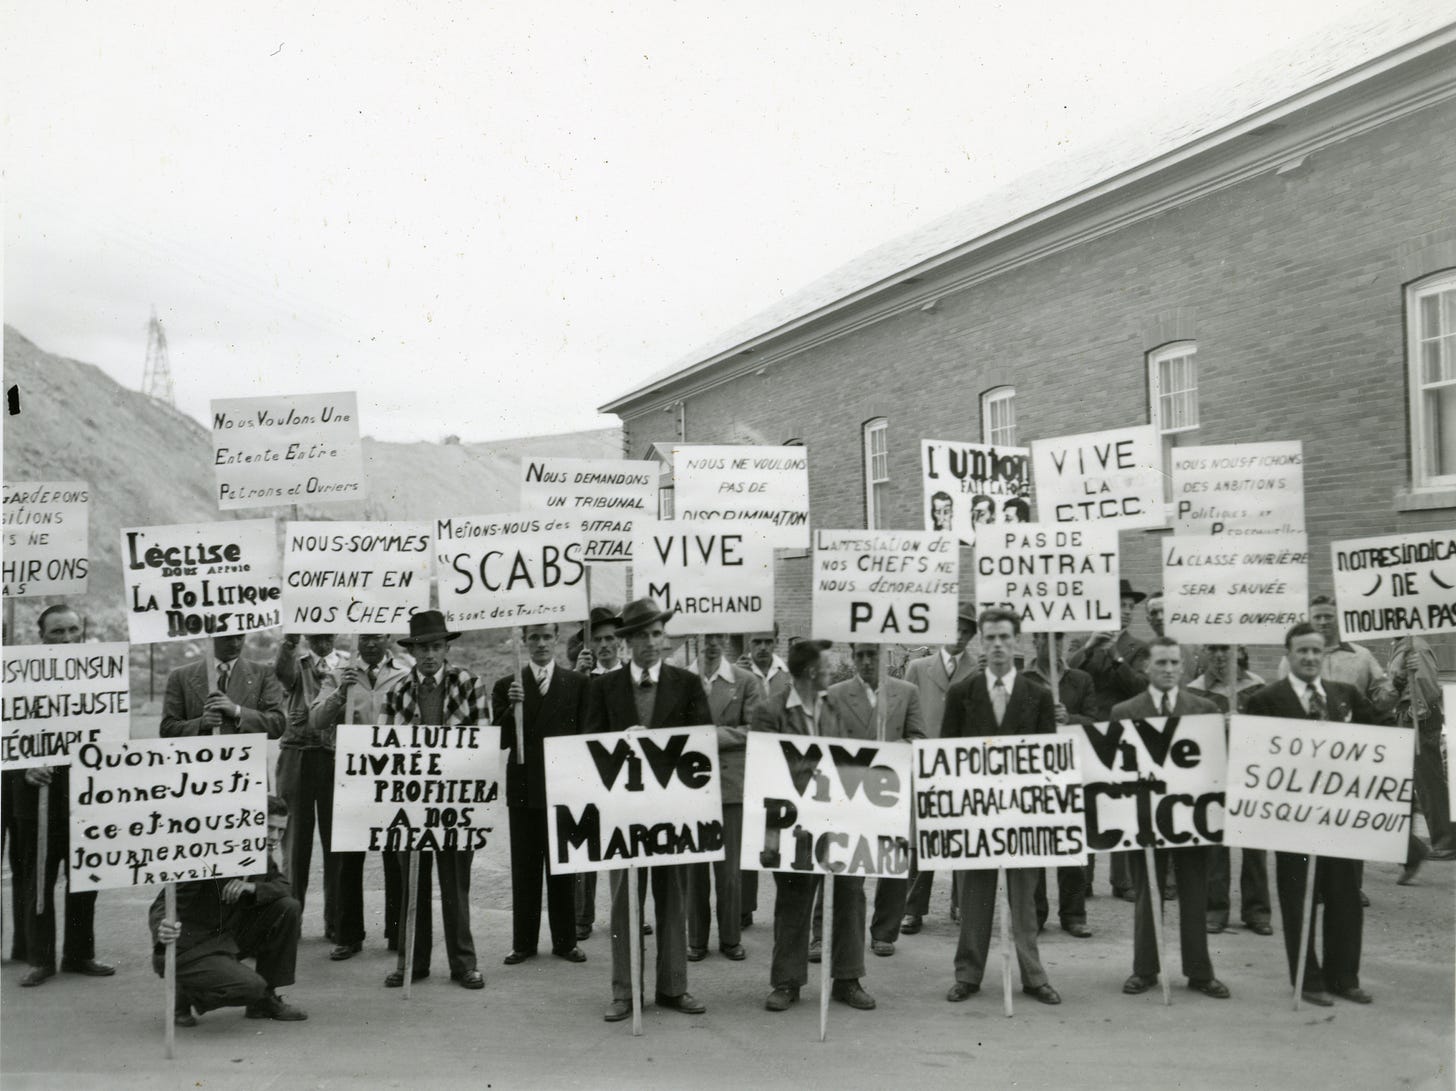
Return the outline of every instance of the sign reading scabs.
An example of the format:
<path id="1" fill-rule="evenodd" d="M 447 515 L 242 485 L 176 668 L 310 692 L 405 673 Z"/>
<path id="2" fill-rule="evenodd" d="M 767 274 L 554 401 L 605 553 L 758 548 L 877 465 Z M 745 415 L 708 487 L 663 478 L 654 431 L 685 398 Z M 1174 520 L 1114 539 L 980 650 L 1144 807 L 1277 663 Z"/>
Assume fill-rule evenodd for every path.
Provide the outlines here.
<path id="1" fill-rule="evenodd" d="M 983 606 L 1004 605 L 1019 614 L 1023 631 L 1116 631 L 1121 629 L 1117 530 L 1095 523 L 1081 526 L 1042 524 L 982 527 L 977 542 L 975 561 L 977 602 Z"/>
<path id="2" fill-rule="evenodd" d="M 1373 637 L 1456 632 L 1456 531 L 1439 530 L 1333 542 L 1331 546 L 1335 591 L 1341 630 L 1345 637 Z"/>
<path id="3" fill-rule="evenodd" d="M 587 616 L 586 563 L 577 519 L 540 512 L 521 512 L 507 514 L 453 517 L 438 520 L 436 532 L 440 606 L 447 623 L 467 630 L 569 621 Z"/>
<path id="4" fill-rule="evenodd" d="M 630 562 L 636 521 L 656 518 L 659 468 L 657 462 L 603 459 L 527 458 L 522 461 L 521 505 L 525 509 L 565 514 L 579 519 L 585 552 L 583 558 L 586 563 Z"/>
<path id="5" fill-rule="evenodd" d="M 1296 440 L 1202 447 L 1174 448 L 1171 453 L 1175 531 L 1179 534 L 1242 535 L 1286 534 L 1305 531 L 1302 442 Z"/>
<path id="6" fill-rule="evenodd" d="M 405 629 L 414 611 L 428 609 L 430 572 L 433 559 L 430 525 L 398 522 L 292 522 L 285 524 L 282 607 L 285 629 L 327 630 L 339 633 L 391 633 Z"/>
<path id="7" fill-rule="evenodd" d="M 344 392 L 212 400 L 211 407 L 215 474 L 219 509 L 226 510 L 291 504 L 361 500 L 366 492 L 356 393 Z"/>
<path id="8" fill-rule="evenodd" d="M 0 698 L 3 726 L 0 730 L 0 769 L 70 765 L 76 748 L 85 743 L 126 741 L 130 727 L 128 656 L 131 645 L 123 642 L 73 645 L 7 645 L 2 650 L 3 694 Z"/>
<path id="9" fill-rule="evenodd" d="M 801 446 L 704 446 L 680 446 L 673 449 L 675 519 L 686 522 L 702 521 L 739 523 L 758 527 L 775 547 L 802 549 L 809 545 L 809 496 L 807 450 Z"/>
<path id="10" fill-rule="evenodd" d="M 919 531 L 814 530 L 812 613 L 812 629 L 815 639 L 877 643 L 949 643 L 955 639 L 959 574 L 959 561 L 955 537 Z"/>
<path id="11" fill-rule="evenodd" d="M 664 609 L 677 612 L 667 625 L 670 633 L 740 633 L 773 629 L 774 620 L 773 547 L 758 529 L 735 523 L 688 523 L 652 520 L 637 522 L 633 568 L 635 593 L 655 599 Z"/>
<path id="12" fill-rule="evenodd" d="M 1164 480 L 1158 438 L 1152 425 L 1033 441 L 1032 450 L 1034 477 L 1040 521 L 1046 523 L 1097 522 L 1121 531 L 1165 525 Z"/>
<path id="13" fill-rule="evenodd" d="M 1163 583 L 1167 634 L 1187 643 L 1254 644 L 1281 644 L 1289 627 L 1308 616 L 1308 546 L 1304 532 L 1274 535 L 1174 535 L 1163 542 Z"/>
<path id="14" fill-rule="evenodd" d="M 59 482 L 4 482 L 0 515 L 3 519 L 3 597 L 54 595 L 80 595 L 86 593 L 90 564 L 88 539 L 90 488 L 86 481 Z"/>

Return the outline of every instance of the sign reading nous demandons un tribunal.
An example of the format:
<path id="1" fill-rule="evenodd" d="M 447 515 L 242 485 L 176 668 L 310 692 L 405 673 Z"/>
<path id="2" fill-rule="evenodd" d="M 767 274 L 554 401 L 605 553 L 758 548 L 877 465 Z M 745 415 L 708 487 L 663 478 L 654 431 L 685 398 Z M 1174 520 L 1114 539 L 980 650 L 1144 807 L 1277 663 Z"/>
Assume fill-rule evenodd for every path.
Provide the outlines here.
<path id="1" fill-rule="evenodd" d="M 637 522 L 633 566 L 635 593 L 655 599 L 664 609 L 677 611 L 667 625 L 671 634 L 702 633 L 741 633 L 772 630 L 774 623 L 774 549 L 758 529 L 738 523 L 692 523 L 646 520 Z"/>
<path id="2" fill-rule="evenodd" d="M 275 523 L 271 518 L 122 529 L 121 554 L 130 642 L 147 643 L 246 633 L 282 625 L 280 557 Z"/>
<path id="3" fill-rule="evenodd" d="M 743 869 L 855 876 L 907 877 L 911 862 L 910 839 L 912 746 L 908 743 L 749 732 L 745 764 L 743 830 L 740 862 Z"/>
<path id="4" fill-rule="evenodd" d="M 959 574 L 959 561 L 956 540 L 951 535 L 907 530 L 814 530 L 812 612 L 812 632 L 815 639 L 877 643 L 949 643 L 955 639 Z"/>
<path id="5" fill-rule="evenodd" d="M 69 882 L 72 891 L 243 876 L 267 871 L 267 740 L 261 733 L 201 737 L 133 740 L 111 744 L 82 744 L 75 753 L 71 771 Z"/>
<path id="6" fill-rule="evenodd" d="M 1164 479 L 1159 442 L 1153 425 L 1120 429 L 1032 441 L 1032 457 L 1040 523 L 1098 522 L 1120 530 L 1165 526 Z"/>
<path id="7" fill-rule="evenodd" d="M 219 508 L 225 510 L 292 504 L 360 500 L 366 495 L 356 393 L 343 392 L 212 400 L 211 407 L 215 475 Z"/>
<path id="8" fill-rule="evenodd" d="M 1115 631 L 1121 629 L 1120 609 L 1118 531 L 1099 523 L 1080 525 L 1035 524 L 982 527 L 977 541 L 975 559 L 975 597 L 984 608 L 993 605 L 1009 607 L 1021 617 L 1021 629 L 1030 632 Z"/>
<path id="9" fill-rule="evenodd" d="M 1234 845 L 1363 860 L 1398 862 L 1406 858 L 1413 785 L 1414 729 L 1234 714 L 1231 720 L 1226 798 L 1225 841 Z"/>
<path id="10" fill-rule="evenodd" d="M 1435 530 L 1331 543 L 1333 577 L 1341 631 L 1348 638 L 1456 632 L 1456 530 Z"/>
<path id="11" fill-rule="evenodd" d="M 725 859 L 716 727 L 704 725 L 545 738 L 549 872 L 563 874 Z"/>
<path id="12" fill-rule="evenodd" d="M 774 547 L 801 549 L 809 545 L 809 495 L 807 449 L 801 446 L 732 446 L 706 445 L 673 448 L 675 519 L 682 521 L 735 522 L 761 528 Z"/>
<path id="13" fill-rule="evenodd" d="M 1029 449 L 926 439 L 922 441 L 922 459 L 925 529 L 939 533 L 954 533 L 963 544 L 972 545 L 981 526 L 1005 523 L 1027 523 L 1031 521 L 1031 458 Z"/>
<path id="14" fill-rule="evenodd" d="M 1280 645 L 1291 625 L 1306 618 L 1308 606 L 1308 545 L 1304 532 L 1273 535 L 1174 535 L 1163 542 L 1163 584 L 1167 634 L 1187 643 Z"/>
<path id="15" fill-rule="evenodd" d="M 1181 448 L 1172 449 L 1172 480 L 1175 528 L 1178 534 L 1249 535 L 1284 534 L 1305 531 L 1304 492 L 1302 443 L 1296 440 L 1259 443 Z"/>
<path id="16" fill-rule="evenodd" d="M 440 607 L 449 625 L 472 630 L 585 619 L 587 612 L 586 563 L 577 519 L 536 511 L 489 515 L 439 518 L 436 533 Z"/>
<path id="17" fill-rule="evenodd" d="M 919 869 L 981 870 L 1003 867 L 1041 867 L 1084 863 L 1087 850 L 1083 811 L 1083 792 L 1076 740 L 1055 735 L 1033 735 L 921 740 L 913 742 L 916 847 Z"/>
<path id="18" fill-rule="evenodd" d="M 659 465 L 654 461 L 634 461 L 607 459 L 527 458 L 522 460 L 521 506 L 525 509 L 564 514 L 579 520 L 585 549 L 583 560 L 588 563 L 632 561 L 633 526 L 637 520 L 657 518 Z"/>
<path id="19" fill-rule="evenodd" d="M 130 645 L 124 642 L 72 645 L 8 645 L 0 649 L 3 695 L 0 699 L 0 768 L 8 769 L 70 764 L 75 750 L 84 743 L 125 741 L 130 725 L 128 660 Z"/>
<path id="20" fill-rule="evenodd" d="M 406 629 L 414 611 L 428 609 L 431 567 L 433 563 L 431 528 L 423 523 L 383 522 L 287 522 L 284 528 L 282 613 L 284 629 L 349 633 L 392 633 Z"/>
<path id="21" fill-rule="evenodd" d="M 90 564 L 88 540 L 90 487 L 85 481 L 58 482 L 4 482 L 0 517 L 3 521 L 3 593 L 7 597 L 51 595 L 83 595 L 86 591 Z"/>

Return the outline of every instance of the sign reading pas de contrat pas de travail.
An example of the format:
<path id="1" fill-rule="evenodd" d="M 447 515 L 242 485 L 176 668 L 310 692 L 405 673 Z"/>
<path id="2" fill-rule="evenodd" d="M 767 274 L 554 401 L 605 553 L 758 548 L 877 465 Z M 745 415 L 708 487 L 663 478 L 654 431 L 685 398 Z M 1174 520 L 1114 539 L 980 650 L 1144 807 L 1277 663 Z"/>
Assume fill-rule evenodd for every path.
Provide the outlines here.
<path id="1" fill-rule="evenodd" d="M 626 562 L 631 560 L 635 521 L 657 517 L 659 465 L 655 462 L 604 459 L 528 458 L 522 460 L 521 507 L 579 519 L 585 552 L 582 560 L 588 563 Z"/>
<path id="2" fill-rule="evenodd" d="M 219 508 L 225 510 L 293 504 L 361 500 L 366 490 L 355 392 L 212 400 L 211 407 L 215 473 Z"/>
<path id="3" fill-rule="evenodd" d="M 3 596 L 8 597 L 51 595 L 81 595 L 86 592 L 90 563 L 88 541 L 90 489 L 85 481 L 60 482 L 4 482 L 0 515 L 3 519 Z"/>
<path id="4" fill-rule="evenodd" d="M 760 527 L 774 547 L 800 549 L 809 545 L 809 494 L 807 449 L 801 446 L 727 446 L 708 445 L 673 447 L 675 518 L 680 521 L 734 522 Z"/>
<path id="5" fill-rule="evenodd" d="M 975 561 L 975 593 L 978 604 L 1007 606 L 1020 616 L 1022 629 L 1029 632 L 1114 631 L 1121 629 L 1120 611 L 1118 531 L 1099 523 L 1080 525 L 1039 524 L 983 526 L 977 538 Z"/>
<path id="6" fill-rule="evenodd" d="M 466 630 L 569 621 L 587 616 L 586 566 L 578 519 L 536 511 L 503 514 L 453 517 L 438 519 L 436 526 L 440 608 L 449 624 Z"/>
<path id="7" fill-rule="evenodd" d="M 922 459 L 925 529 L 939 533 L 954 533 L 963 544 L 972 545 L 983 525 L 1031 522 L 1031 458 L 1029 449 L 926 439 L 922 441 Z"/>
<path id="8" fill-rule="evenodd" d="M 820 640 L 878 643 L 948 643 L 956 639 L 959 562 L 956 540 L 952 535 L 908 530 L 826 530 L 814 529 L 812 613 L 812 635 Z"/>
<path id="9" fill-rule="evenodd" d="M 655 599 L 664 609 L 677 611 L 667 624 L 669 633 L 740 633 L 771 630 L 774 624 L 774 549 L 759 529 L 734 522 L 641 521 L 637 522 L 633 566 L 635 593 Z"/>
<path id="10" fill-rule="evenodd" d="M 1386 637 L 1456 632 L 1456 530 L 1435 530 L 1331 543 L 1333 576 L 1341 631 L 1345 637 Z"/>
<path id="11" fill-rule="evenodd" d="M 0 698 L 0 768 L 7 769 L 70 764 L 75 750 L 84 743 L 125 741 L 130 727 L 128 658 L 130 645 L 124 642 L 70 645 L 8 645 L 0 650 L 3 694 Z"/>
<path id="12" fill-rule="evenodd" d="M 282 608 L 284 629 L 349 633 L 391 633 L 404 630 L 414 611 L 428 609 L 430 572 L 433 561 L 431 526 L 421 523 L 385 522 L 287 522 L 284 535 Z"/>
<path id="13" fill-rule="evenodd" d="M 1154 427 L 1149 425 L 1033 441 L 1031 450 L 1040 523 L 1098 522 L 1121 531 L 1165 525 L 1164 478 L 1158 439 Z"/>

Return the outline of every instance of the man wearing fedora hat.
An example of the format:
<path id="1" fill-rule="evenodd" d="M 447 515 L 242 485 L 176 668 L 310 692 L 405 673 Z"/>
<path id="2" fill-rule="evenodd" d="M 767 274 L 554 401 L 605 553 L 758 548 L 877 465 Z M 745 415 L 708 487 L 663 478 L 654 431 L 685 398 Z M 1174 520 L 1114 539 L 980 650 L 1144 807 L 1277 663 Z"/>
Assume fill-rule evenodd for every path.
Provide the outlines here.
<path id="1" fill-rule="evenodd" d="M 387 694 L 381 712 L 381 722 L 392 725 L 415 724 L 469 727 L 481 723 L 483 702 L 478 678 L 462 668 L 447 664 L 447 645 L 461 634 L 449 631 L 439 610 L 417 611 L 410 619 L 410 635 L 398 641 L 415 657 L 415 665 Z M 421 854 L 417 893 L 417 913 L 412 979 L 428 977 L 432 943 L 430 856 L 434 855 L 439 876 L 442 920 L 451 978 L 467 989 L 483 989 L 485 981 L 477 966 L 470 923 L 469 888 L 473 852 L 456 850 Z M 400 878 L 401 888 L 407 892 L 408 852 L 386 852 L 384 864 Z M 405 947 L 401 940 L 397 969 L 386 977 L 386 987 L 400 987 L 404 984 Z"/>
<path id="2" fill-rule="evenodd" d="M 580 650 L 575 660 L 577 672 L 594 677 L 622 667 L 621 647 L 617 634 L 621 619 L 617 611 L 610 606 L 599 606 L 591 608 L 588 623 L 578 634 Z M 589 938 L 594 929 L 596 915 L 597 873 L 584 871 L 575 876 L 575 907 L 576 939 L 583 940 Z"/>
<path id="3" fill-rule="evenodd" d="M 608 672 L 593 679 L 588 705 L 587 732 L 618 732 L 636 728 L 684 727 L 712 724 L 712 713 L 699 677 L 663 661 L 667 643 L 664 627 L 674 611 L 663 611 L 651 597 L 631 601 L 623 610 L 618 634 L 625 638 L 632 654 L 628 669 Z M 684 867 L 655 867 L 648 869 L 656 911 L 656 1004 L 661 1007 L 690 1014 L 701 1014 L 706 1007 L 687 992 Z M 628 872 L 611 872 L 612 979 L 613 998 L 603 1018 L 610 1023 L 627 1019 L 633 1013 L 629 942 L 643 943 L 641 936 L 629 936 Z M 639 906 L 645 902 L 645 887 L 638 886 Z"/>

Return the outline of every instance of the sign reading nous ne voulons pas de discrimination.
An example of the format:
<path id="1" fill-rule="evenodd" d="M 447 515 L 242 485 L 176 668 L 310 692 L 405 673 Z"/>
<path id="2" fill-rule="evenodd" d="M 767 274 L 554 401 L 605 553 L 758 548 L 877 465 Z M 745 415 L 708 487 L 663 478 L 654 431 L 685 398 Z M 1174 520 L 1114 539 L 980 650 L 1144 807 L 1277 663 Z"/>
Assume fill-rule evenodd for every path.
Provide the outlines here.
<path id="1" fill-rule="evenodd" d="M 86 482 L 4 482 L 3 490 L 3 597 L 54 595 L 80 595 L 86 592 L 90 564 L 88 542 L 90 489 Z"/>
<path id="2" fill-rule="evenodd" d="M 355 392 L 212 400 L 211 410 L 217 497 L 220 510 L 308 503 L 361 500 L 366 490 Z"/>
<path id="3" fill-rule="evenodd" d="M 674 517 L 681 521 L 735 522 L 758 527 L 775 547 L 801 549 L 809 545 L 809 509 L 808 454 L 802 446 L 704 446 L 674 447 Z"/>

